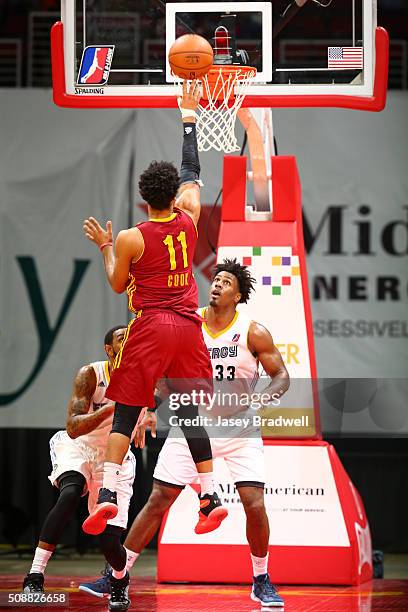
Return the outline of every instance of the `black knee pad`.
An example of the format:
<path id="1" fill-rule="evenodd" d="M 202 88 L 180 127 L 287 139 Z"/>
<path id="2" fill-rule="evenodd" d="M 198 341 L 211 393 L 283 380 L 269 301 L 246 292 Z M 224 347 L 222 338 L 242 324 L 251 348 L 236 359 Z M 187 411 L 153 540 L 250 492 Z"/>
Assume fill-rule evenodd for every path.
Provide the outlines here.
<path id="1" fill-rule="evenodd" d="M 191 418 L 198 416 L 198 405 L 192 404 L 186 405 L 188 406 L 183 405 L 178 408 L 175 413 L 177 417 L 182 419 Z"/>
<path id="2" fill-rule="evenodd" d="M 103 553 L 107 561 L 115 570 L 120 571 L 125 567 L 127 558 L 126 551 L 121 542 L 121 540 L 124 530 L 120 527 L 112 525 L 107 525 L 105 531 L 99 536 L 100 546 Z"/>
<path id="3" fill-rule="evenodd" d="M 207 433 L 204 427 L 195 427 L 194 431 L 190 432 L 183 429 L 184 434 L 192 457 L 195 464 L 210 460 L 212 459 L 212 451 L 210 441 Z M 207 436 L 206 438 L 202 436 Z M 202 437 L 195 437 L 200 436 Z"/>
<path id="4" fill-rule="evenodd" d="M 133 431 L 135 427 L 142 408 L 141 406 L 133 406 L 116 403 L 111 433 L 113 432 L 121 434 L 131 438 Z"/>
<path id="5" fill-rule="evenodd" d="M 58 479 L 58 486 L 60 493 L 68 486 L 81 487 L 81 495 L 83 490 L 86 483 L 85 477 L 80 473 L 76 471 L 67 471 L 62 474 Z"/>
<path id="6" fill-rule="evenodd" d="M 67 523 L 73 516 L 79 503 L 86 481 L 83 475 L 78 472 L 65 472 L 58 480 L 58 485 L 60 490 L 60 494 L 56 503 L 47 516 L 42 527 L 39 539 L 49 544 L 57 544 Z"/>
<path id="7" fill-rule="evenodd" d="M 209 437 L 207 432 L 203 426 L 188 426 L 182 425 L 181 428 L 188 444 L 191 455 L 195 464 L 212 459 L 212 452 Z M 177 417 L 182 419 L 187 418 L 191 419 L 198 416 L 198 406 L 192 404 L 187 406 L 181 406 L 177 411 Z"/>

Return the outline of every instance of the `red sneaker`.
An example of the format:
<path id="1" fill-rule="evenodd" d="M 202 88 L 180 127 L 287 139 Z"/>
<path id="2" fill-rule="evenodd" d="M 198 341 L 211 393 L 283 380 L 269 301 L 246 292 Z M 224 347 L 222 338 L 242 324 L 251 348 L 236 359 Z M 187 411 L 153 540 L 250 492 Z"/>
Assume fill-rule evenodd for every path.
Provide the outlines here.
<path id="1" fill-rule="evenodd" d="M 218 528 L 223 520 L 227 517 L 228 513 L 227 509 L 223 507 L 217 493 L 209 494 L 199 495 L 200 505 L 199 517 L 198 522 L 195 528 L 195 534 L 202 534 L 210 532 Z"/>
<path id="2" fill-rule="evenodd" d="M 117 493 L 105 488 L 101 488 L 99 492 L 98 501 L 94 510 L 83 523 L 82 528 L 85 533 L 92 535 L 98 535 L 104 531 L 108 520 L 115 518 L 118 512 L 117 497 Z"/>

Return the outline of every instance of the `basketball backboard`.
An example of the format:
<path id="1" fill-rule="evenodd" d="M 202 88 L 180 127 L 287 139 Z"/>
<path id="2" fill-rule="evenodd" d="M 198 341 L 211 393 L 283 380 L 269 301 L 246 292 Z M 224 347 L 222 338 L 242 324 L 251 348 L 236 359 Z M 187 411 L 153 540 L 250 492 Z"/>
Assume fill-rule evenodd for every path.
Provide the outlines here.
<path id="1" fill-rule="evenodd" d="M 246 61 L 257 69 L 257 75 L 248 90 L 243 105 L 252 107 L 297 106 L 335 106 L 379 110 L 384 106 L 387 80 L 388 54 L 388 38 L 385 31 L 376 26 L 376 0 L 279 0 L 271 2 L 168 2 L 164 0 L 62 0 L 61 21 L 52 30 L 52 53 L 54 100 L 58 105 L 85 107 L 176 107 L 174 84 L 167 60 L 168 49 L 177 37 L 192 32 L 203 36 L 212 42 L 217 25 L 225 23 L 235 36 L 234 62 Z"/>

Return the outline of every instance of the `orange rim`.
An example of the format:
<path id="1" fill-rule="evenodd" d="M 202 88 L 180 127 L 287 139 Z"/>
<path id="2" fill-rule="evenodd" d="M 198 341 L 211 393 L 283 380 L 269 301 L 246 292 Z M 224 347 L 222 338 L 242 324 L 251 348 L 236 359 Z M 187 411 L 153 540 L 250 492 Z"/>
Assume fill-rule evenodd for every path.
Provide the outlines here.
<path id="1" fill-rule="evenodd" d="M 203 91 L 203 99 L 215 101 L 225 100 L 225 94 L 228 93 L 228 101 L 234 98 L 234 86 L 240 82 L 252 77 L 256 76 L 256 68 L 244 65 L 240 66 L 236 65 L 213 65 L 208 72 L 201 78 L 204 84 Z"/>

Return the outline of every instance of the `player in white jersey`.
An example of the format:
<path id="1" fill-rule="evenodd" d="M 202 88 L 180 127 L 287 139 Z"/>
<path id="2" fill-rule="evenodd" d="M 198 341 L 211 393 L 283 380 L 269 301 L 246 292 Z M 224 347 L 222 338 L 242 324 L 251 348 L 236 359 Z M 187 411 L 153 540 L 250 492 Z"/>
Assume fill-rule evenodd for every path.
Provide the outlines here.
<path id="1" fill-rule="evenodd" d="M 23 587 L 24 592 L 42 592 L 44 588 L 44 573 L 48 562 L 68 521 L 73 517 L 81 497 L 89 491 L 88 506 L 90 510 L 94 508 L 103 477 L 103 465 L 109 434 L 111 430 L 115 403 L 105 397 L 105 392 L 109 383 L 111 367 L 116 356 L 120 349 L 126 330 L 125 326 L 117 326 L 106 333 L 104 344 L 108 360 L 91 363 L 81 368 L 74 379 L 73 390 L 68 407 L 66 430 L 57 432 L 50 440 L 50 452 L 52 464 L 52 472 L 49 478 L 52 484 L 60 489 L 58 500 L 47 516 L 43 524 L 31 568 L 24 580 Z M 127 554 L 120 542 L 121 537 L 127 526 L 129 504 L 133 491 L 133 483 L 135 475 L 135 457 L 129 448 L 121 469 L 118 484 L 118 500 L 119 512 L 115 518 L 108 521 L 109 526 L 100 540 L 101 548 L 111 565 L 121 565 L 122 558 L 118 564 L 114 559 Z"/>
<path id="2" fill-rule="evenodd" d="M 214 381 L 240 379 L 250 388 L 257 378 L 259 363 L 270 378 L 268 386 L 264 391 L 271 396 L 279 397 L 289 388 L 289 376 L 287 370 L 268 330 L 236 310 L 238 303 L 246 303 L 253 288 L 253 281 L 247 268 L 232 260 L 225 260 L 216 266 L 210 292 L 210 304 L 202 312 L 204 318 L 203 329 L 204 337 L 213 365 Z M 269 525 L 264 503 L 265 470 L 262 438 L 251 436 L 211 438 L 213 457 L 221 457 L 225 460 L 241 499 L 246 515 L 246 529 L 253 569 L 252 599 L 270 607 L 282 607 L 284 603 L 269 580 L 268 563 Z M 197 473 L 184 437 L 169 435 L 159 455 L 154 474 L 153 490 L 147 503 L 135 520 L 126 538 L 125 545 L 136 558 L 153 537 L 160 525 L 164 515 L 186 485 L 196 481 Z M 138 429 L 137 438 L 139 445 L 143 446 L 146 427 L 150 427 L 155 438 L 156 420 L 155 412 L 149 410 Z M 109 592 L 109 575 L 93 583 L 85 585 L 88 592 L 100 595 Z"/>

